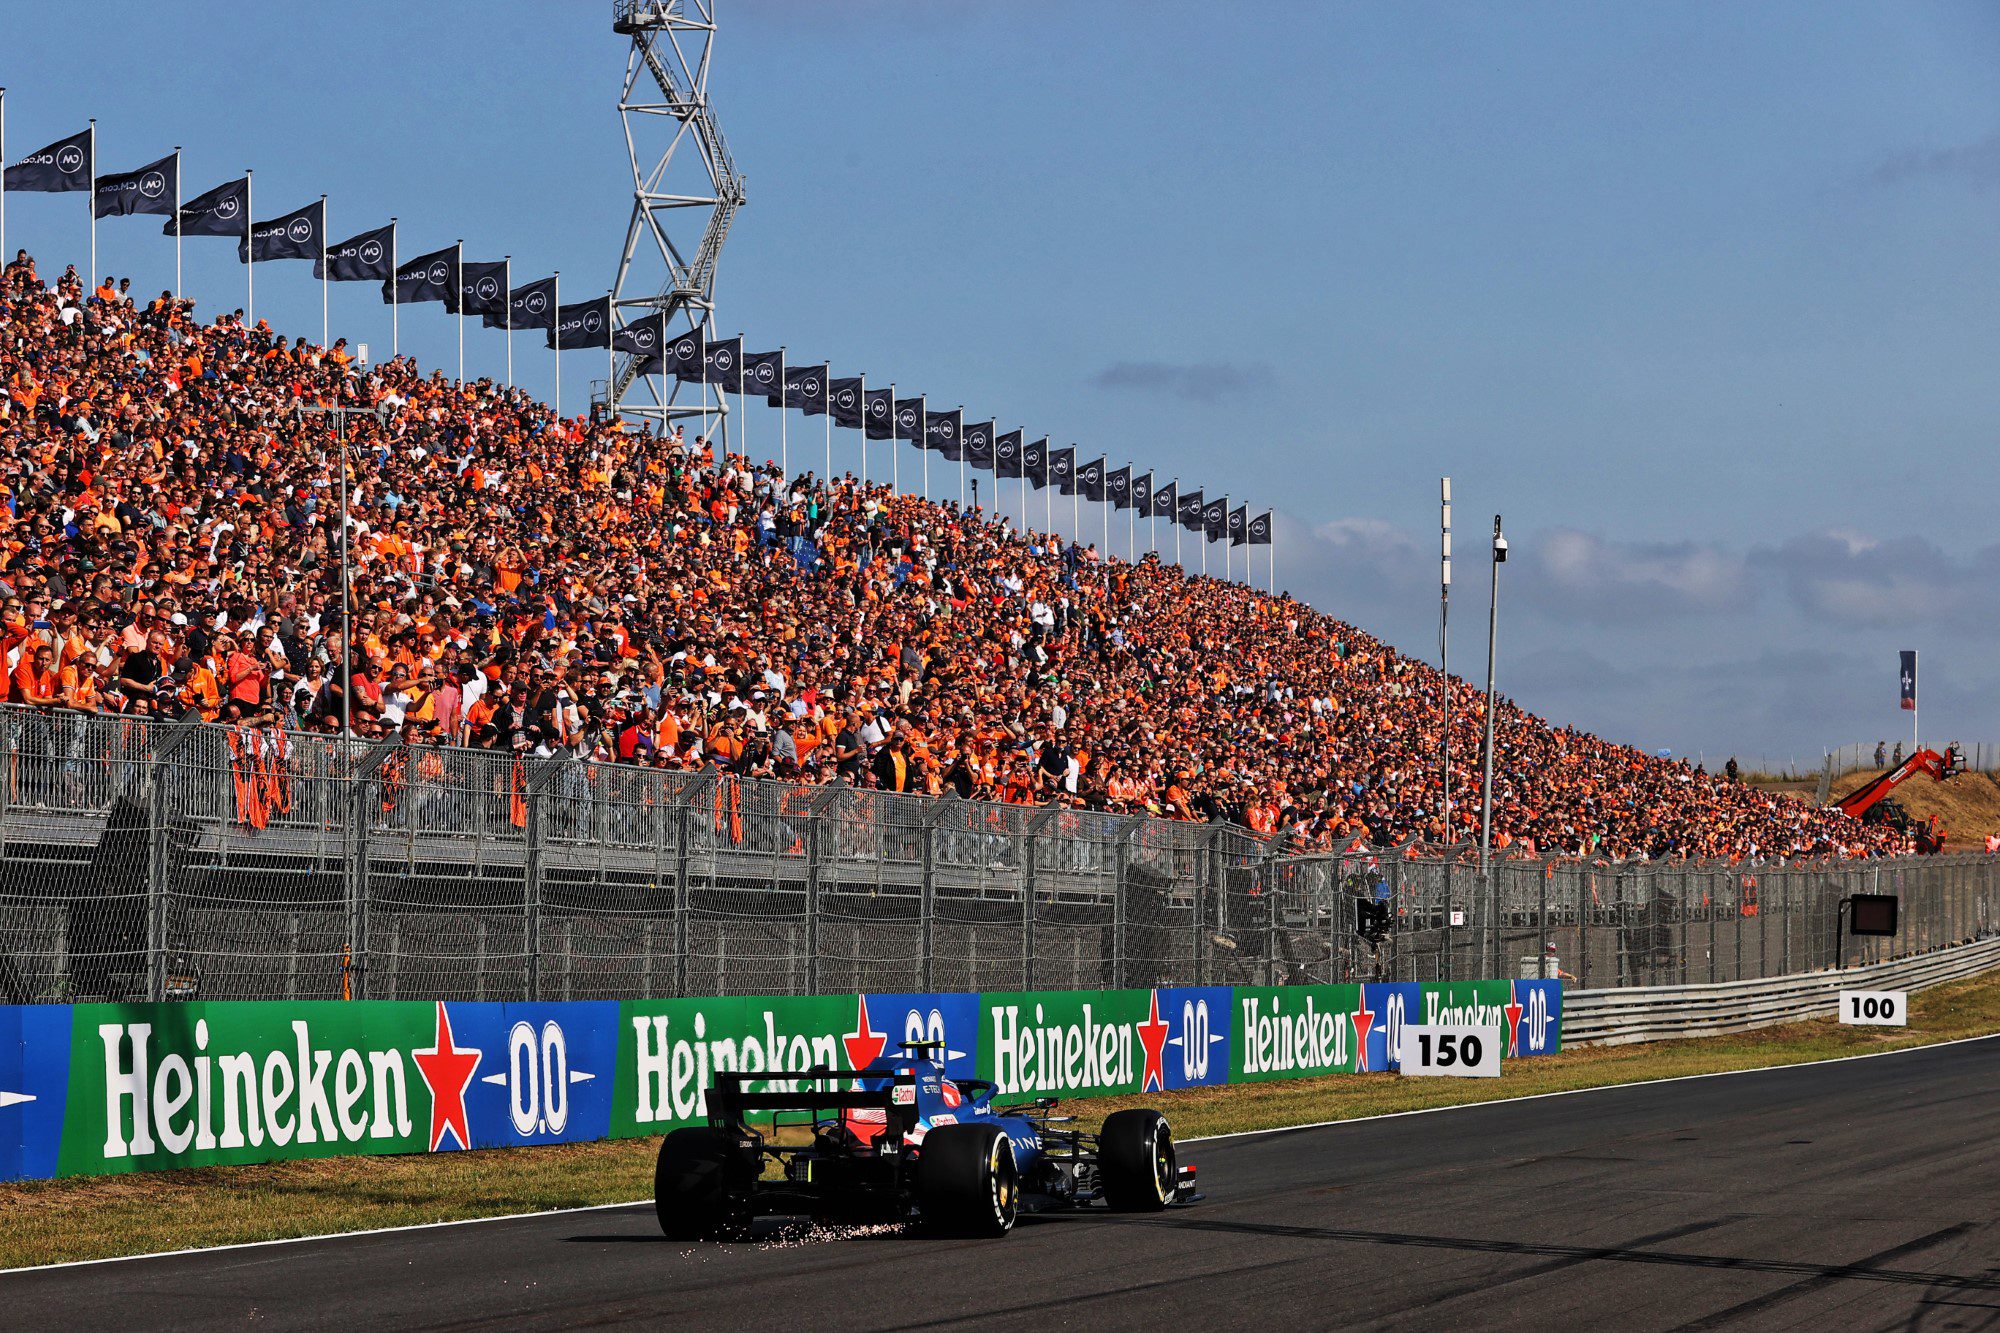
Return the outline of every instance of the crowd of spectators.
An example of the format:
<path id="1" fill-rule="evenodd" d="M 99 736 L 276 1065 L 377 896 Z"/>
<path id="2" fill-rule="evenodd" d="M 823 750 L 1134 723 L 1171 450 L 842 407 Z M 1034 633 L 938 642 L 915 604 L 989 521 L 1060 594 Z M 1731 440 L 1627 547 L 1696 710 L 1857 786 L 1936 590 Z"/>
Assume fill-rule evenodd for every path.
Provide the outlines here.
<path id="1" fill-rule="evenodd" d="M 48 285 L 24 252 L 6 265 L 0 316 L 0 701 L 42 710 L 201 716 L 226 723 L 367 736 L 787 779 L 1239 822 L 1306 847 L 1476 838 L 1477 803 L 1459 799 L 1445 828 L 1438 770 L 1446 682 L 1437 671 L 1290 597 L 1187 573 L 1150 555 L 1135 564 L 977 510 L 722 453 L 696 434 L 555 414 L 520 390 L 423 373 L 408 357 L 358 368 L 343 340 L 326 349 L 229 315 L 205 324 L 168 292 L 148 301 L 109 279 L 88 293 L 73 268 Z M 1493 819 L 1500 848 L 1622 856 L 1860 855 L 1892 848 L 1888 832 L 1540 720 L 1504 701 L 1499 710 Z M 1454 791 L 1476 792 L 1483 696 L 1452 680 Z M 337 468 L 347 467 L 351 613 L 343 624 Z M 348 418 L 344 450 L 331 419 L 298 412 L 311 404 L 387 409 Z"/>

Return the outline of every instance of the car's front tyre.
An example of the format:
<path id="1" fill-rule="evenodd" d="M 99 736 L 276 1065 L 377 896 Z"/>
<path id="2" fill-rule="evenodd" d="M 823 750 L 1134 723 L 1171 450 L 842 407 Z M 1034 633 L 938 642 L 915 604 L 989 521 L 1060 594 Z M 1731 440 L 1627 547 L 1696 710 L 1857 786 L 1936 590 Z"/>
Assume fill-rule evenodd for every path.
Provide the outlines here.
<path id="1" fill-rule="evenodd" d="M 1116 1211 L 1156 1211 L 1166 1207 L 1178 1189 L 1178 1166 L 1170 1126 L 1162 1114 L 1149 1108 L 1118 1111 L 1107 1118 L 1099 1135 L 1099 1177 L 1106 1203 Z"/>

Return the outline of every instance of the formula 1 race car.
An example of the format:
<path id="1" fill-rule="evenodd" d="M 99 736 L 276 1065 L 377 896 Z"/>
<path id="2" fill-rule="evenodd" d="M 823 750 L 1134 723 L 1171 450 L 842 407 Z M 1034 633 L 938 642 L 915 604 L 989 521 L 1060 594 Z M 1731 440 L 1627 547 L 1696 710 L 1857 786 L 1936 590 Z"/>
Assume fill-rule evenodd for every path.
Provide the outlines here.
<path id="1" fill-rule="evenodd" d="M 857 1071 L 818 1067 L 801 1071 L 719 1072 L 707 1096 L 708 1124 L 670 1131 L 662 1144 L 656 1168 L 656 1209 L 665 1235 L 680 1240 L 741 1238 L 758 1215 L 804 1215 L 819 1223 L 918 1222 L 928 1231 L 961 1236 L 1001 1236 L 1011 1230 L 1019 1213 L 1084 1209 L 1099 1204 L 1118 1211 L 1150 1211 L 1197 1201 L 1194 1166 L 1179 1166 L 1168 1121 L 1150 1108 L 1114 1112 L 1095 1134 L 1066 1127 L 1074 1118 L 1054 1116 L 1054 1098 L 995 1109 L 991 1082 L 946 1077 L 940 1043 L 918 1041 Z M 749 1092 L 751 1082 L 774 1084 L 774 1090 Z"/>

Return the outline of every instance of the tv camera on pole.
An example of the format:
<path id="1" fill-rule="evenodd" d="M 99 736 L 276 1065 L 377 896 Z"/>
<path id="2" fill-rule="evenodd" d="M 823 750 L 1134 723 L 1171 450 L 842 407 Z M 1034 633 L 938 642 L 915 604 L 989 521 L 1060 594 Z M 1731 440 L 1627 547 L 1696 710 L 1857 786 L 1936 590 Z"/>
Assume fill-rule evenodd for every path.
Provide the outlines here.
<path id="1" fill-rule="evenodd" d="M 614 325 L 664 313 L 665 343 L 690 330 L 709 331 L 716 265 L 734 213 L 745 201 L 743 183 L 709 107 L 707 81 L 715 27 L 716 0 L 613 0 L 613 29 L 631 41 L 619 106 L 634 182 L 633 207 L 612 292 Z M 604 410 L 664 424 L 691 416 L 716 416 L 725 442 L 728 437 L 726 396 L 717 385 L 658 380 L 643 373 L 648 358 L 620 352 L 613 357 Z"/>

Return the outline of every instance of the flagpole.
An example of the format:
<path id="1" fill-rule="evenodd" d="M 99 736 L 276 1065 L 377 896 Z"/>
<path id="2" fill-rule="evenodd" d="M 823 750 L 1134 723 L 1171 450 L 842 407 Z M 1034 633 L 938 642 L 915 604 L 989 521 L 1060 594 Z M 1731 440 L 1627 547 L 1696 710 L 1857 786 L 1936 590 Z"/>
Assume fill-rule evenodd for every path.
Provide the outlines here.
<path id="1" fill-rule="evenodd" d="M 615 340 L 613 336 L 613 315 L 615 307 L 615 289 L 607 289 L 606 323 L 607 343 L 607 376 L 604 417 L 604 424 L 608 426 L 615 416 L 614 404 L 615 388 Z"/>
<path id="2" fill-rule="evenodd" d="M 892 381 L 889 387 L 889 415 L 890 433 L 889 442 L 891 450 L 892 468 L 891 492 L 899 491 L 899 463 L 896 445 L 897 441 L 896 384 Z"/>
<path id="3" fill-rule="evenodd" d="M 860 474 L 863 485 L 867 484 L 867 444 L 866 421 L 866 387 L 865 372 L 859 378 L 859 404 L 861 415 Z"/>
<path id="4" fill-rule="evenodd" d="M 1053 493 L 1050 487 L 1049 452 L 1046 437 L 1044 442 L 1044 464 L 1042 489 L 1045 497 L 1045 531 L 1049 534 L 1053 534 Z"/>
<path id="5" fill-rule="evenodd" d="M 246 331 L 254 327 L 254 229 L 251 219 L 254 215 L 254 173 L 252 169 L 245 169 L 244 238 L 246 265 Z"/>
<path id="6" fill-rule="evenodd" d="M 1080 482 L 1075 469 L 1074 457 L 1072 457 L 1071 471 L 1073 508 L 1071 539 L 1073 544 L 1080 536 Z"/>
<path id="7" fill-rule="evenodd" d="M 460 307 L 458 325 L 458 381 L 462 387 L 464 380 L 464 312 L 465 308 L 463 280 L 463 242 L 461 237 L 455 244 L 456 257 L 454 279 L 457 289 L 455 294 L 456 302 Z"/>
<path id="8" fill-rule="evenodd" d="M 739 354 L 736 368 L 739 381 L 739 413 L 743 416 L 742 445 L 744 455 L 754 468 L 754 460 L 750 456 L 748 438 L 747 394 L 741 356 L 744 338 L 748 335 L 739 333 Z"/>
<path id="9" fill-rule="evenodd" d="M 1136 514 L 1132 508 L 1128 508 L 1128 562 L 1136 564 Z M 1128 459 L 1127 470 L 1128 477 L 1127 488 L 1127 498 L 1129 502 L 1134 498 L 1131 491 L 1131 476 L 1134 465 Z"/>
<path id="10" fill-rule="evenodd" d="M 927 395 L 919 395 L 917 414 L 918 443 L 920 448 L 922 461 L 921 480 L 924 498 L 927 502 L 930 498 L 928 484 L 928 456 Z"/>
<path id="11" fill-rule="evenodd" d="M 89 123 L 90 161 L 90 187 L 87 193 L 87 207 L 90 231 L 90 272 L 84 294 L 86 302 L 98 283 L 97 269 L 96 221 L 95 205 L 96 161 L 95 118 L 90 118 Z"/>
<path id="12" fill-rule="evenodd" d="M 833 471 L 831 441 L 832 422 L 831 415 L 831 367 L 829 362 L 823 366 L 822 389 L 826 420 L 826 470 L 825 483 L 830 491 L 833 481 Z"/>
<path id="13" fill-rule="evenodd" d="M 511 255 L 503 255 L 503 282 L 502 286 L 506 347 L 506 366 L 507 386 L 511 392 L 513 385 L 512 361 L 511 294 Z"/>
<path id="14" fill-rule="evenodd" d="M 400 294 L 397 275 L 399 266 L 398 241 L 398 219 L 392 215 L 391 224 L 391 273 L 390 277 L 392 317 L 392 360 L 399 358 L 399 314 Z"/>
<path id="15" fill-rule="evenodd" d="M 784 473 L 786 493 L 788 497 L 790 486 L 788 439 L 788 411 L 784 399 L 786 376 L 785 345 L 779 347 L 778 382 L 780 393 L 781 456 L 781 467 Z"/>
<path id="16" fill-rule="evenodd" d="M 555 366 L 554 412 L 558 421 L 562 420 L 561 407 L 562 365 L 560 358 L 560 307 L 559 270 L 555 270 L 552 279 L 552 315 L 551 334 L 552 354 Z"/>
<path id="17" fill-rule="evenodd" d="M 182 229 L 179 216 L 181 204 L 181 158 L 182 148 L 178 144 L 174 149 L 175 167 L 175 213 L 176 269 L 175 296 L 177 301 L 182 297 Z M 4 227 L 0 225 L 0 255 L 4 255 Z M 4 160 L 4 144 L 0 142 L 0 160 Z M 0 138 L 5 134 L 0 128 Z"/>
<path id="18" fill-rule="evenodd" d="M 323 194 L 320 198 L 322 209 L 320 220 L 322 291 L 322 349 L 330 346 L 329 303 L 330 275 L 327 257 L 326 243 L 327 211 L 326 207 L 327 195 Z"/>
<path id="19" fill-rule="evenodd" d="M 958 461 L 959 483 L 959 510 L 962 515 L 966 505 L 966 447 L 963 435 L 962 408 L 961 404 L 959 428 L 959 449 L 960 457 Z"/>
<path id="20" fill-rule="evenodd" d="M 1181 499 L 1177 474 L 1174 478 L 1175 506 L 1175 511 L 1172 517 L 1173 529 L 1176 540 L 1176 550 L 1175 563 L 1185 574 L 1185 569 L 1181 562 L 1182 558 L 1181 538 L 1182 526 L 1179 520 L 1179 510 Z"/>

